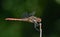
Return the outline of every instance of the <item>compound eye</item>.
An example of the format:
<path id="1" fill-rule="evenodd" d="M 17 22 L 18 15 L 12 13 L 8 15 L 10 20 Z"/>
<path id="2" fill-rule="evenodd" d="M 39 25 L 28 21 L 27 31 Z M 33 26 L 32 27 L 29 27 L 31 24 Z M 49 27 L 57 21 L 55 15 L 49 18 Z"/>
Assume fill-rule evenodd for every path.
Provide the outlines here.
<path id="1" fill-rule="evenodd" d="M 41 19 L 39 18 L 36 19 L 37 22 L 41 22 Z"/>

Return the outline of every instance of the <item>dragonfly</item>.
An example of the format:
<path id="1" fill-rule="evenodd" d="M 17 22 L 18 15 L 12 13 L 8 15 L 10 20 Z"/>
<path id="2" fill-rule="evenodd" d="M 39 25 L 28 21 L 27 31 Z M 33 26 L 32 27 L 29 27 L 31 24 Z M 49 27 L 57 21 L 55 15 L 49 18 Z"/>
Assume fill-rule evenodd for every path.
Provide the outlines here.
<path id="1" fill-rule="evenodd" d="M 21 21 L 29 22 L 34 23 L 34 27 L 37 31 L 41 31 L 36 27 L 40 27 L 41 25 L 41 18 L 36 17 L 34 16 L 35 14 L 34 10 L 32 13 L 30 13 L 26 12 L 21 15 L 24 17 L 20 18 L 5 18 L 5 20 L 10 20 Z"/>

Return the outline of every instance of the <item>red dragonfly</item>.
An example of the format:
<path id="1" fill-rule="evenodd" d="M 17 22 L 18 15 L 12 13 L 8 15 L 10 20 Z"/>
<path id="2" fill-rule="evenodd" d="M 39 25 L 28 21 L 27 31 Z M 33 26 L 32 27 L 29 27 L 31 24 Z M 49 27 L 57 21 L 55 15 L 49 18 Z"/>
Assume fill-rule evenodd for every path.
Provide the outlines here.
<path id="1" fill-rule="evenodd" d="M 22 15 L 24 16 L 21 16 L 25 18 L 5 18 L 5 20 L 13 20 L 20 21 L 24 21 L 33 23 L 33 21 L 40 22 L 41 22 L 41 18 L 35 17 L 34 14 L 35 16 L 35 12 L 30 13 L 30 14 L 26 12 L 23 14 Z"/>
<path id="2" fill-rule="evenodd" d="M 34 16 L 30 16 L 32 17 L 24 18 L 5 18 L 5 20 L 13 20 L 20 21 L 24 21 L 33 23 L 33 20 L 37 22 L 41 22 L 41 18 L 38 18 Z"/>
<path id="3" fill-rule="evenodd" d="M 32 13 L 30 13 L 30 15 L 25 13 L 24 17 L 25 16 L 25 18 L 5 18 L 5 20 L 16 20 L 16 21 L 25 21 L 25 22 L 30 22 L 36 24 L 34 26 L 37 31 L 38 29 L 36 29 L 37 26 L 39 26 L 37 23 L 37 22 L 41 23 L 41 18 L 39 18 L 34 16 L 35 12 Z M 26 15 L 26 16 L 25 15 Z"/>

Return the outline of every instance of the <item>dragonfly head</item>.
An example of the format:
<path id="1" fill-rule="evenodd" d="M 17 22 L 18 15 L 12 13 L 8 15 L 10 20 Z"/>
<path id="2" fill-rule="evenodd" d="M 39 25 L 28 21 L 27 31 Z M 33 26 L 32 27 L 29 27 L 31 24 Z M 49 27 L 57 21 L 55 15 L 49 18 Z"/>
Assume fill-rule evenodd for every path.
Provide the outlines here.
<path id="1" fill-rule="evenodd" d="M 41 22 L 41 18 L 36 18 L 37 23 L 38 22 Z"/>

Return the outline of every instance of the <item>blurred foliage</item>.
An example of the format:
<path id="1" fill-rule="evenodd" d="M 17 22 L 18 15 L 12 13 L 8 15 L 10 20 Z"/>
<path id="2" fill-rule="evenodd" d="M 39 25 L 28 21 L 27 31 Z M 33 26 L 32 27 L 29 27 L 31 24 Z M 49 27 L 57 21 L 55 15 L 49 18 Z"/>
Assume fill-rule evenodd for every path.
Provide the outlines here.
<path id="1" fill-rule="evenodd" d="M 22 14 L 26 12 L 30 12 L 35 11 L 36 12 L 35 16 L 40 17 L 44 20 L 42 21 L 43 27 L 43 37 L 59 37 L 60 35 L 59 36 L 60 30 L 60 19 L 59 21 L 60 17 L 60 12 L 59 14 L 60 10 L 60 2 L 59 4 L 60 1 L 58 0 L 0 0 L 0 37 L 39 37 L 39 32 L 35 30 L 33 26 L 35 26 L 31 23 L 26 22 L 14 21 L 9 21 L 3 20 L 8 17 L 20 18 Z"/>
<path id="2" fill-rule="evenodd" d="M 60 5 L 59 4 L 54 1 L 56 0 L 49 0 L 48 3 L 48 4 L 44 12 L 43 13 L 43 34 L 47 37 L 60 37 L 60 33 L 59 35 L 60 31 L 60 20 L 59 22 L 60 16 Z"/>
<path id="3" fill-rule="evenodd" d="M 60 0 L 53 0 L 58 4 L 60 4 Z"/>

